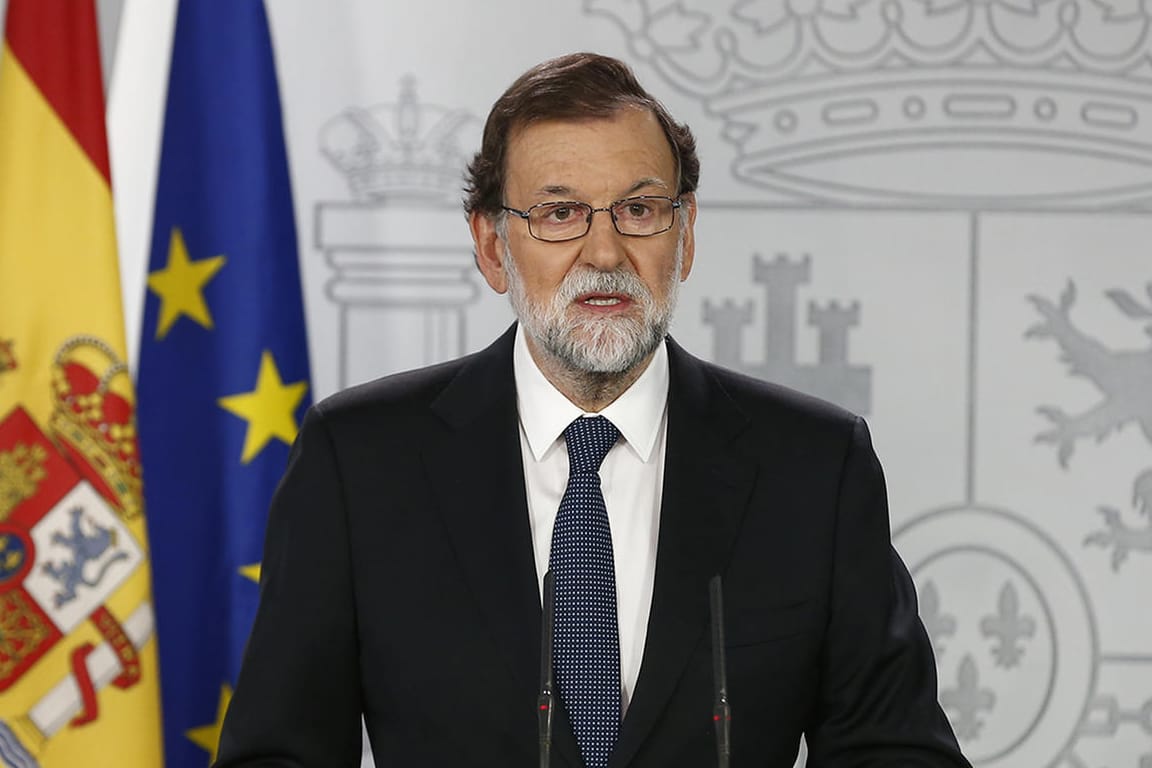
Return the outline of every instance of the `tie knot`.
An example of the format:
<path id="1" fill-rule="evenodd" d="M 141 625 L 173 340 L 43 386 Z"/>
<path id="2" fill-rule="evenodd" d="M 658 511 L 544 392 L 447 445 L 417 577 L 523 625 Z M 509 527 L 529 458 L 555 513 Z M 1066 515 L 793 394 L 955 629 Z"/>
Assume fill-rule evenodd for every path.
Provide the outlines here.
<path id="1" fill-rule="evenodd" d="M 568 450 L 570 466 L 570 472 L 598 472 L 602 462 L 620 435 L 619 431 L 609 420 L 602 416 L 576 418 L 565 430 L 564 435 Z"/>

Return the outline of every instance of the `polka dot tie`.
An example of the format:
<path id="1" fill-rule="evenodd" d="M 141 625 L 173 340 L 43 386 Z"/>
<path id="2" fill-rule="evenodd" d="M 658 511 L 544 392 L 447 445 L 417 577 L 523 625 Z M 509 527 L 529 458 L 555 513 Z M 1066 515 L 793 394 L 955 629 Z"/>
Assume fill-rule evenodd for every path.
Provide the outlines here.
<path id="1" fill-rule="evenodd" d="M 564 430 L 570 465 L 568 484 L 558 510 L 551 543 L 550 567 L 555 579 L 554 666 L 560 694 L 575 733 L 586 768 L 605 768 L 619 733 L 621 712 L 620 660 L 615 578 L 611 532 L 598 472 L 604 458 L 619 437 L 619 430 L 603 416 L 578 418 Z"/>

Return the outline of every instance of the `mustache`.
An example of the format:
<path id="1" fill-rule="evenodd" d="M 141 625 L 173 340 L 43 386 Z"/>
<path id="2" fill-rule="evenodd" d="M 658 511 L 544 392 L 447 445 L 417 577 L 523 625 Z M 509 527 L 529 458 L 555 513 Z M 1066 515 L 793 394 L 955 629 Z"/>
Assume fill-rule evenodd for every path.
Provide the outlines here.
<path id="1" fill-rule="evenodd" d="M 565 305 L 588 293 L 621 294 L 633 300 L 647 301 L 651 300 L 651 293 L 641 279 L 634 273 L 622 270 L 607 272 L 591 269 L 586 269 L 568 273 L 557 290 L 557 300 Z"/>

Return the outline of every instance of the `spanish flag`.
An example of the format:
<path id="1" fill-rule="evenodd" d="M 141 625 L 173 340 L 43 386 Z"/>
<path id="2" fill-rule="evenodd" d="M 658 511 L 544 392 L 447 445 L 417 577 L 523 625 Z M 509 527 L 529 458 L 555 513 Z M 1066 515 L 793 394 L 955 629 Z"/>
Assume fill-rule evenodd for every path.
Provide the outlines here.
<path id="1" fill-rule="evenodd" d="M 9 0 L 0 63 L 0 764 L 9 768 L 148 767 L 162 765 L 155 636 L 132 383 L 127 369 L 95 10 L 92 0 Z"/>

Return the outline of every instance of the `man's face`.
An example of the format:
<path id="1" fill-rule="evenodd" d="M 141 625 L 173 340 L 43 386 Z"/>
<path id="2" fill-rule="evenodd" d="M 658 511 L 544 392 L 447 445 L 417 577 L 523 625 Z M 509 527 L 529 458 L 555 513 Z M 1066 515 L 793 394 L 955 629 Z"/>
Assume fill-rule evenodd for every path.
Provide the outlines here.
<path id="1" fill-rule="evenodd" d="M 594 214 L 590 231 L 583 238 L 557 244 L 534 240 L 525 221 L 510 213 L 502 232 L 493 234 L 495 254 L 485 254 L 481 235 L 477 236 L 479 263 L 491 287 L 500 292 L 507 290 L 538 362 L 542 352 L 570 370 L 623 373 L 646 361 L 666 333 L 679 284 L 690 272 L 693 253 L 694 198 L 685 195 L 686 221 L 677 212 L 671 230 L 651 237 L 630 237 L 618 234 L 607 211 Z M 522 210 L 543 202 L 567 201 L 586 202 L 597 208 L 637 195 L 662 195 L 675 198 L 678 180 L 674 155 L 655 117 L 647 110 L 624 108 L 610 118 L 568 122 L 554 121 L 530 124 L 511 135 L 507 152 L 505 205 Z M 474 220 L 474 234 L 485 229 Z"/>

